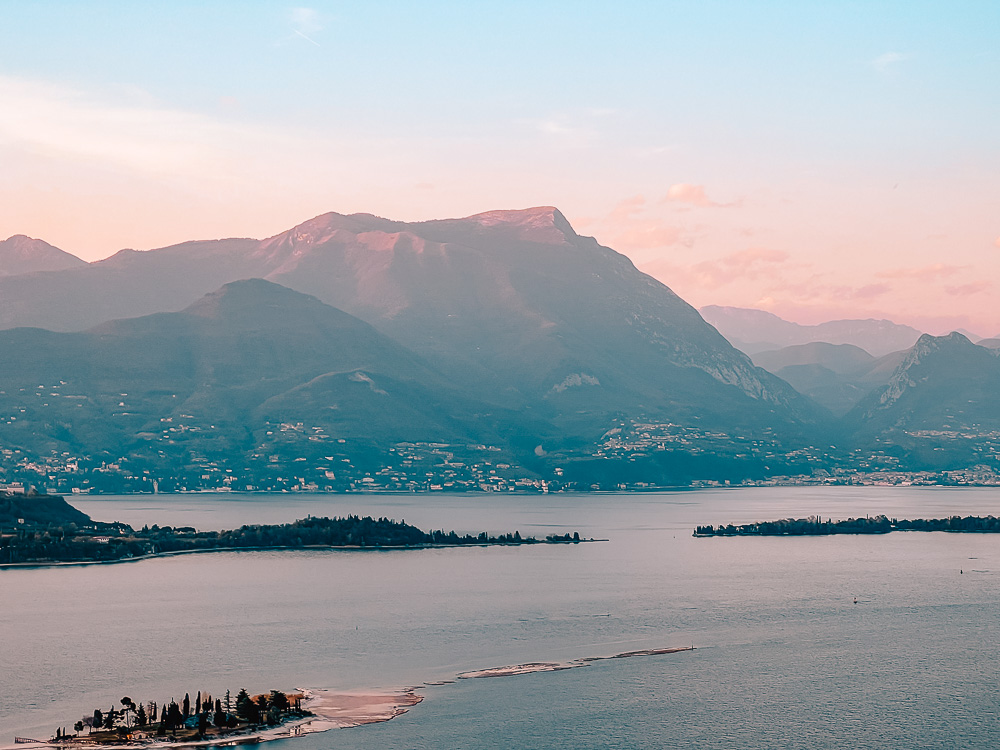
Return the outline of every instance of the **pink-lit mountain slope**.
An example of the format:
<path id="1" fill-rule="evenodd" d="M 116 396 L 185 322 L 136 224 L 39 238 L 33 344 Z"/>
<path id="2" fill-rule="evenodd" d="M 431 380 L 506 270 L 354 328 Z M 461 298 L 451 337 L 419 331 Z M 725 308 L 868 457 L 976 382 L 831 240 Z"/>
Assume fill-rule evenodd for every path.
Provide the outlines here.
<path id="1" fill-rule="evenodd" d="M 599 434 L 620 417 L 704 425 L 742 431 L 813 423 L 822 418 L 818 410 L 781 380 L 756 367 L 665 285 L 638 271 L 627 257 L 576 233 L 557 208 L 543 207 L 524 210 L 487 212 L 466 218 L 412 223 L 395 222 L 365 214 L 324 214 L 269 239 L 194 242 L 147 252 L 125 251 L 101 262 L 12 285 L 0 280 L 0 326 L 32 325 L 59 330 L 81 329 L 107 320 L 182 308 L 228 281 L 257 276 L 309 294 L 368 323 L 417 354 L 474 397 L 538 414 L 570 434 Z"/>
<path id="2" fill-rule="evenodd" d="M 57 271 L 87 266 L 86 262 L 41 240 L 31 238 L 24 235 L 15 235 L 0 242 L 0 276 L 13 276 L 44 271 Z"/>

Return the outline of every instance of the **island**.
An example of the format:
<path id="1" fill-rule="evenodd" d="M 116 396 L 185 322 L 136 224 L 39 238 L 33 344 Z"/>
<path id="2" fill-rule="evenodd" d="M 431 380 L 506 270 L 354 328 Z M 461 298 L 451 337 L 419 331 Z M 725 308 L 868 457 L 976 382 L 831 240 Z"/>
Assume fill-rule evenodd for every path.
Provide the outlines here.
<path id="1" fill-rule="evenodd" d="M 319 549 L 414 549 L 436 547 L 503 545 L 561 544 L 597 541 L 581 538 L 578 533 L 548 536 L 543 539 L 521 536 L 518 531 L 497 535 L 481 532 L 476 535 L 459 535 L 454 531 L 436 530 L 425 532 L 402 521 L 353 515 L 342 518 L 308 517 L 287 524 L 265 525 L 244 525 L 237 529 L 220 531 L 199 531 L 192 527 L 144 526 L 139 531 L 121 522 L 106 523 L 93 520 L 58 496 L 35 494 L 0 494 L 0 567 L 103 563 L 131 561 L 159 556 L 232 550 Z"/>
<path id="2" fill-rule="evenodd" d="M 153 701 L 143 703 L 126 696 L 106 711 L 98 708 L 69 727 L 58 727 L 50 740 L 15 737 L 15 746 L 35 745 L 40 748 L 149 745 L 164 747 L 254 744 L 326 731 L 388 721 L 405 713 L 424 699 L 413 686 L 394 690 L 346 692 L 317 688 L 284 692 L 275 690 L 253 695 L 243 688 L 233 697 L 229 690 L 219 699 L 198 691 L 193 701 L 187 692 L 179 703 L 173 698 L 160 704 Z M 594 662 L 639 657 L 651 657 L 694 651 L 695 645 L 647 648 L 608 655 L 589 656 L 562 662 L 535 662 L 461 672 L 452 679 L 424 682 L 425 686 L 446 686 L 465 679 L 513 677 L 540 672 L 555 672 L 586 667 Z"/>
<path id="3" fill-rule="evenodd" d="M 803 519 L 786 519 L 741 525 L 696 526 L 693 536 L 698 537 L 725 536 L 821 536 L 841 534 L 883 534 L 895 531 L 938 531 L 958 533 L 1000 533 L 1000 519 L 993 516 L 955 516 L 939 519 L 891 519 L 884 515 L 878 515 L 835 521 L 829 518 L 825 520 L 819 516 L 813 516 Z"/>
<path id="4" fill-rule="evenodd" d="M 294 728 L 312 720 L 314 713 L 302 707 L 304 693 L 272 690 L 254 696 L 242 689 L 234 698 L 227 689 L 224 697 L 214 698 L 199 691 L 193 701 L 187 692 L 180 704 L 172 698 L 159 704 L 155 701 L 137 702 L 124 696 L 118 706 L 113 705 L 106 711 L 99 708 L 75 722 L 71 730 L 60 726 L 52 738 L 44 741 L 16 737 L 15 744 L 41 744 L 65 746 L 112 746 L 159 741 L 172 745 L 194 743 L 202 745 L 259 741 L 267 737 L 294 733 Z"/>

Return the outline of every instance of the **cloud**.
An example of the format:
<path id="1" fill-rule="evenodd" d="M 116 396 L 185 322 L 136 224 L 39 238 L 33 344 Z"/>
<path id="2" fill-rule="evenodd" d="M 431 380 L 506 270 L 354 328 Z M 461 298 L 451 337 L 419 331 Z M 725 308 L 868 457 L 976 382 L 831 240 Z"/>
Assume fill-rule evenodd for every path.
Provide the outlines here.
<path id="1" fill-rule="evenodd" d="M 624 250 L 641 250 L 666 247 L 678 244 L 689 246 L 693 243 L 690 238 L 686 237 L 682 228 L 672 225 L 655 222 L 648 222 L 644 223 L 636 223 L 615 236 L 612 244 Z"/>
<path id="2" fill-rule="evenodd" d="M 591 146 L 598 137 L 598 131 L 591 125 L 579 122 L 576 118 L 564 115 L 553 115 L 535 120 L 521 120 L 520 122 L 527 125 L 536 132 L 541 134 L 558 147 L 573 149 L 585 148 Z"/>
<path id="3" fill-rule="evenodd" d="M 252 142 L 263 147 L 264 134 L 197 114 L 177 111 L 145 102 L 107 104 L 65 87 L 0 75 L 0 98 L 5 104 L 0 110 L 0 149 L 81 163 L 97 164 L 149 175 L 174 176 L 195 172 L 203 174 L 224 163 L 232 146 Z"/>
<path id="4" fill-rule="evenodd" d="M 1000 237 L 997 237 L 994 242 L 995 247 L 1000 248 Z"/>
<path id="5" fill-rule="evenodd" d="M 878 72 L 885 73 L 902 61 L 909 59 L 909 55 L 896 52 L 885 52 L 869 62 Z"/>
<path id="6" fill-rule="evenodd" d="M 948 295 L 955 296 L 969 296 L 985 292 L 992 288 L 992 283 L 988 281 L 980 281 L 967 284 L 952 286 L 946 286 L 945 291 Z"/>
<path id="7" fill-rule="evenodd" d="M 869 284 L 859 288 L 851 289 L 846 296 L 847 299 L 862 300 L 871 299 L 885 295 L 892 290 L 892 287 L 886 284 Z"/>
<path id="8" fill-rule="evenodd" d="M 737 203 L 722 203 L 714 201 L 708 197 L 703 185 L 699 185 L 686 183 L 677 183 L 670 187 L 663 201 L 668 202 L 683 203 L 699 207 L 727 207 L 737 205 Z"/>
<path id="9" fill-rule="evenodd" d="M 966 267 L 938 263 L 927 266 L 908 268 L 899 268 L 886 270 L 875 274 L 878 278 L 894 279 L 892 278 L 907 278 L 921 280 L 929 280 L 948 277 L 952 276 Z"/>
<path id="10" fill-rule="evenodd" d="M 645 197 L 641 195 L 635 195 L 619 202 L 612 210 L 608 216 L 608 220 L 617 223 L 624 223 L 628 222 L 637 214 L 641 213 L 645 207 L 646 201 Z"/>
<path id="11" fill-rule="evenodd" d="M 324 29 L 320 13 L 314 9 L 303 7 L 297 7 L 292 9 L 290 16 L 290 20 L 293 33 L 317 46 L 321 46 L 313 37 Z"/>
<path id="12" fill-rule="evenodd" d="M 745 280 L 754 280 L 762 278 L 777 280 L 780 287 L 779 275 L 789 258 L 789 254 L 784 251 L 765 248 L 751 248 L 716 259 L 704 261 L 685 266 L 671 264 L 663 261 L 647 264 L 648 271 L 659 277 L 669 278 L 671 283 L 707 289 L 717 289 L 733 282 Z"/>

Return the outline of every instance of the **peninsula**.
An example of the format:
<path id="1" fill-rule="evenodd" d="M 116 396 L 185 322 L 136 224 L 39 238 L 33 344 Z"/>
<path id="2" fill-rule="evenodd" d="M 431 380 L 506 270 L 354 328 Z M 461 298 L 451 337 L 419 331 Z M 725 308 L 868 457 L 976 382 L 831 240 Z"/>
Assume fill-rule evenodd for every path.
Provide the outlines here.
<path id="1" fill-rule="evenodd" d="M 231 550 L 314 549 L 412 549 L 436 547 L 575 543 L 594 540 L 581 539 L 578 533 L 548 536 L 544 539 L 521 537 L 518 531 L 497 535 L 486 533 L 459 535 L 454 531 L 436 530 L 425 532 L 411 525 L 386 518 L 353 515 L 342 518 L 309 517 L 285 524 L 269 525 L 244 525 L 237 529 L 220 531 L 199 531 L 192 527 L 146 526 L 139 530 L 121 522 L 105 523 L 95 521 L 57 496 L 30 495 L 0 495 L 0 567 L 121 562 L 158 556 Z"/>
<path id="2" fill-rule="evenodd" d="M 939 519 L 891 519 L 883 515 L 834 521 L 816 515 L 803 519 L 786 519 L 741 525 L 696 526 L 693 536 L 698 537 L 723 536 L 821 536 L 843 534 L 883 534 L 895 531 L 941 531 L 957 533 L 1000 533 L 1000 519 L 993 516 L 955 516 Z"/>

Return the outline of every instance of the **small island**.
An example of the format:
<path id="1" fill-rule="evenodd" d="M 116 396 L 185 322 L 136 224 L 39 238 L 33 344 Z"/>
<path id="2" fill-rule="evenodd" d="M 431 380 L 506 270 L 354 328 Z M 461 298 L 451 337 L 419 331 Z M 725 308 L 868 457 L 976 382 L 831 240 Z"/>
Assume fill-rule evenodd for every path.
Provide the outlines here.
<path id="1" fill-rule="evenodd" d="M 254 696 L 242 688 L 234 698 L 227 689 L 223 699 L 198 692 L 193 701 L 187 692 L 181 703 L 171 699 L 160 704 L 154 701 L 138 702 L 123 696 L 119 706 L 112 705 L 106 712 L 99 708 L 74 723 L 73 728 L 59 727 L 52 738 L 44 741 L 16 737 L 16 744 L 57 744 L 61 746 L 113 746 L 158 741 L 172 745 L 193 743 L 202 744 L 225 744 L 260 740 L 262 735 L 288 732 L 313 718 L 314 713 L 302 707 L 304 693 L 273 690 Z"/>
<path id="2" fill-rule="evenodd" d="M 0 494 L 0 567 L 121 562 L 170 555 L 232 550 L 316 549 L 412 549 L 462 546 L 560 544 L 596 541 L 580 538 L 579 533 L 548 536 L 542 540 L 522 536 L 518 533 L 465 535 L 439 530 L 425 532 L 411 525 L 386 518 L 353 515 L 342 518 L 309 517 L 285 524 L 269 525 L 244 525 L 237 529 L 220 531 L 199 531 L 191 527 L 145 526 L 137 531 L 127 524 L 96 522 L 58 496 L 32 494 L 22 495 Z"/>
<path id="3" fill-rule="evenodd" d="M 1000 519 L 993 516 L 956 516 L 940 519 L 891 519 L 884 515 L 833 521 L 815 515 L 804 519 L 786 519 L 741 525 L 697 526 L 692 536 L 699 537 L 724 536 L 821 536 L 843 534 L 883 534 L 895 531 L 940 531 L 958 533 L 1000 533 Z"/>

